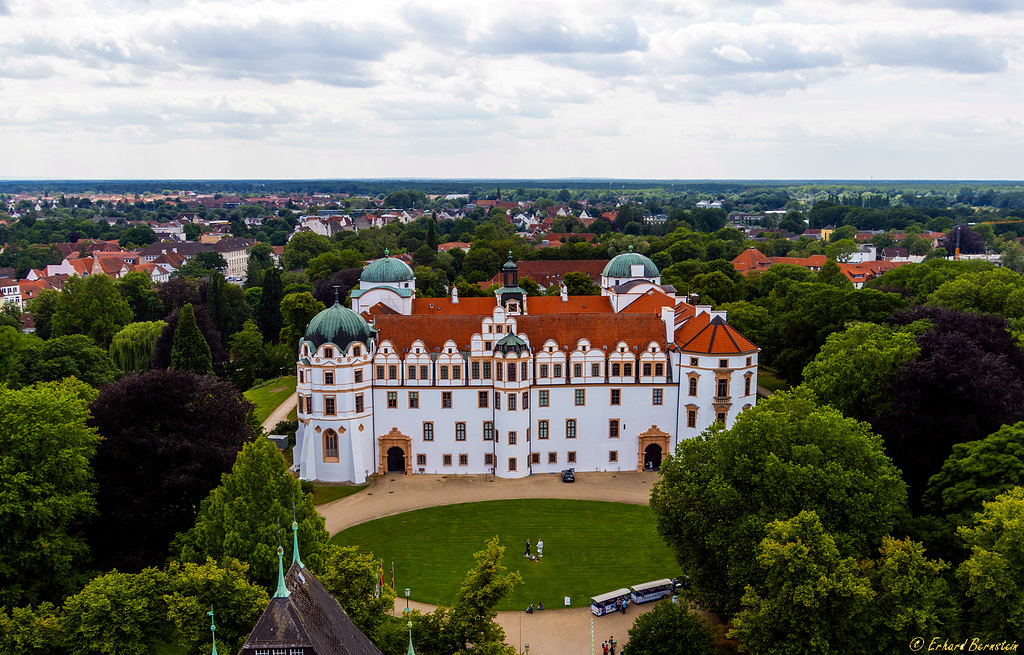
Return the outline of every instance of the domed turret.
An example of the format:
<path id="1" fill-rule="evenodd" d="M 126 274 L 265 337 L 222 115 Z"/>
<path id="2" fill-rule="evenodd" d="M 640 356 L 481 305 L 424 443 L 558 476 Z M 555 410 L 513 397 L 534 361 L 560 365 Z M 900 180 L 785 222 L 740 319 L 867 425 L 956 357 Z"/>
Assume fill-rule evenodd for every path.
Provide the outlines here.
<path id="1" fill-rule="evenodd" d="M 413 280 L 413 271 L 405 262 L 389 256 L 389 252 L 385 251 L 386 257 L 374 261 L 364 268 L 359 281 L 376 284 L 391 284 L 409 281 Z"/>
<path id="2" fill-rule="evenodd" d="M 349 345 L 355 342 L 363 343 L 369 350 L 371 339 L 375 338 L 376 329 L 372 327 L 356 312 L 337 303 L 320 312 L 310 321 L 304 336 L 304 342 L 308 343 L 314 351 L 326 343 L 332 343 L 343 351 L 347 350 Z"/>
<path id="3" fill-rule="evenodd" d="M 630 245 L 629 252 L 618 255 L 607 264 L 602 273 L 602 277 L 613 278 L 652 277 L 660 277 L 660 271 L 653 261 L 641 254 L 633 252 Z M 644 268 L 633 268 L 641 265 Z"/>

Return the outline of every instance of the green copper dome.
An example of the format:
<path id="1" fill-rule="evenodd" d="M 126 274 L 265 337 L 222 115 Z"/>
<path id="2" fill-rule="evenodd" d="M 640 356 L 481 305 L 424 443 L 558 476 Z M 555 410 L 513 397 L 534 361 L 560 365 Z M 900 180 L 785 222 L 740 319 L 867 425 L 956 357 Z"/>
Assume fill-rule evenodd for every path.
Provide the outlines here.
<path id="1" fill-rule="evenodd" d="M 632 252 L 632 247 L 629 252 L 620 254 L 615 257 L 607 264 L 602 273 L 602 276 L 614 278 L 627 278 L 634 277 L 631 271 L 631 266 L 642 264 L 644 267 L 644 272 L 642 277 L 659 277 L 660 273 L 656 265 L 648 258 L 638 253 Z"/>
<path id="2" fill-rule="evenodd" d="M 366 266 L 360 277 L 361 282 L 378 283 L 395 283 L 413 280 L 413 271 L 407 264 L 397 258 L 385 257 L 373 262 Z"/>
<path id="3" fill-rule="evenodd" d="M 352 342 L 358 342 L 370 347 L 370 341 L 375 335 L 376 330 L 369 325 L 359 314 L 352 310 L 335 303 L 334 305 L 318 313 L 310 322 L 306 330 L 304 340 L 310 343 L 313 350 L 326 343 L 331 343 L 345 351 Z"/>

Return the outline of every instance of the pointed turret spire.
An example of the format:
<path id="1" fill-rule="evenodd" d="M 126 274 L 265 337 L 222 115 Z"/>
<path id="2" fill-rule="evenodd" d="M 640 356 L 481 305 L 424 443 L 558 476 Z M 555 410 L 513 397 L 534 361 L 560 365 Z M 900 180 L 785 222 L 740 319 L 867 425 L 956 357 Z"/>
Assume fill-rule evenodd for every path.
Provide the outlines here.
<path id="1" fill-rule="evenodd" d="M 278 522 L 277 534 L 278 542 L 277 552 L 279 563 L 279 571 L 277 588 L 274 594 L 274 597 L 287 598 L 290 594 L 290 592 L 285 585 L 284 581 L 283 560 L 283 549 L 281 545 L 280 530 L 280 526 Z"/>
<path id="2" fill-rule="evenodd" d="M 216 627 L 214 621 L 214 612 L 212 604 L 210 610 L 207 614 L 211 617 L 211 627 L 210 625 L 212 644 L 211 655 L 217 655 L 216 641 L 215 637 L 215 633 Z"/>
<path id="3" fill-rule="evenodd" d="M 298 538 L 298 524 L 296 518 L 294 495 L 292 500 L 293 508 L 293 521 L 292 525 L 293 535 L 293 558 L 292 560 L 293 564 L 298 564 L 300 567 L 305 568 L 303 563 L 300 558 Z"/>
<path id="4" fill-rule="evenodd" d="M 390 252 L 388 248 L 386 248 L 384 252 L 385 256 L 386 257 L 390 257 Z"/>
<path id="5" fill-rule="evenodd" d="M 408 621 L 409 637 L 409 644 L 407 652 L 407 655 L 416 655 L 413 647 L 412 638 L 412 624 L 411 620 Z"/>

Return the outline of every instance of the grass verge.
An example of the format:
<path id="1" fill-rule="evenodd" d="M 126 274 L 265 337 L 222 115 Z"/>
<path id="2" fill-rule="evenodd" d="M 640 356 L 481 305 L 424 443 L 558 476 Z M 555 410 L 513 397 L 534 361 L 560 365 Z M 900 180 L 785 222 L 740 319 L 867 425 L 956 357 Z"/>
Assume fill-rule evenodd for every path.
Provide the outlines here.
<path id="1" fill-rule="evenodd" d="M 502 562 L 509 570 L 519 571 L 524 579 L 497 609 L 519 610 L 542 601 L 546 608 L 562 608 L 564 596 L 570 597 L 572 607 L 588 606 L 591 596 L 636 584 L 680 574 L 672 553 L 656 532 L 653 514 L 647 506 L 576 500 L 533 499 L 492 501 L 435 507 L 371 521 L 340 532 L 331 539 L 334 543 L 359 546 L 362 552 L 371 552 L 384 563 L 386 584 L 389 580 L 392 561 L 395 568 L 395 586 L 400 597 L 408 586 L 413 600 L 435 604 L 452 604 L 467 572 L 474 563 L 473 554 L 483 548 L 485 541 L 497 535 L 506 549 Z M 538 539 L 544 540 L 544 556 L 537 564 L 523 557 L 527 538 L 535 545 Z"/>
<path id="2" fill-rule="evenodd" d="M 245 392 L 244 396 L 256 406 L 255 413 L 262 424 L 277 407 L 295 392 L 297 383 L 296 376 L 285 376 L 264 383 Z"/>
<path id="3" fill-rule="evenodd" d="M 368 486 L 364 484 L 359 486 L 339 485 L 315 485 L 312 497 L 314 505 L 318 505 L 330 502 L 344 498 L 364 490 Z"/>

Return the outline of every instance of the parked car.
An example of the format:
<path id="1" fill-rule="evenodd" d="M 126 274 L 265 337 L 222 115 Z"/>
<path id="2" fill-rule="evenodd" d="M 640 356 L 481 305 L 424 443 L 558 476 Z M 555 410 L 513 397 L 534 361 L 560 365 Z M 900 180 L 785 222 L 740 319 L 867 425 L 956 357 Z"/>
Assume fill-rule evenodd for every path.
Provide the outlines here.
<path id="1" fill-rule="evenodd" d="M 562 471 L 562 481 L 565 483 L 573 483 L 575 479 L 574 472 L 574 468 L 569 468 L 571 469 L 566 469 Z"/>

